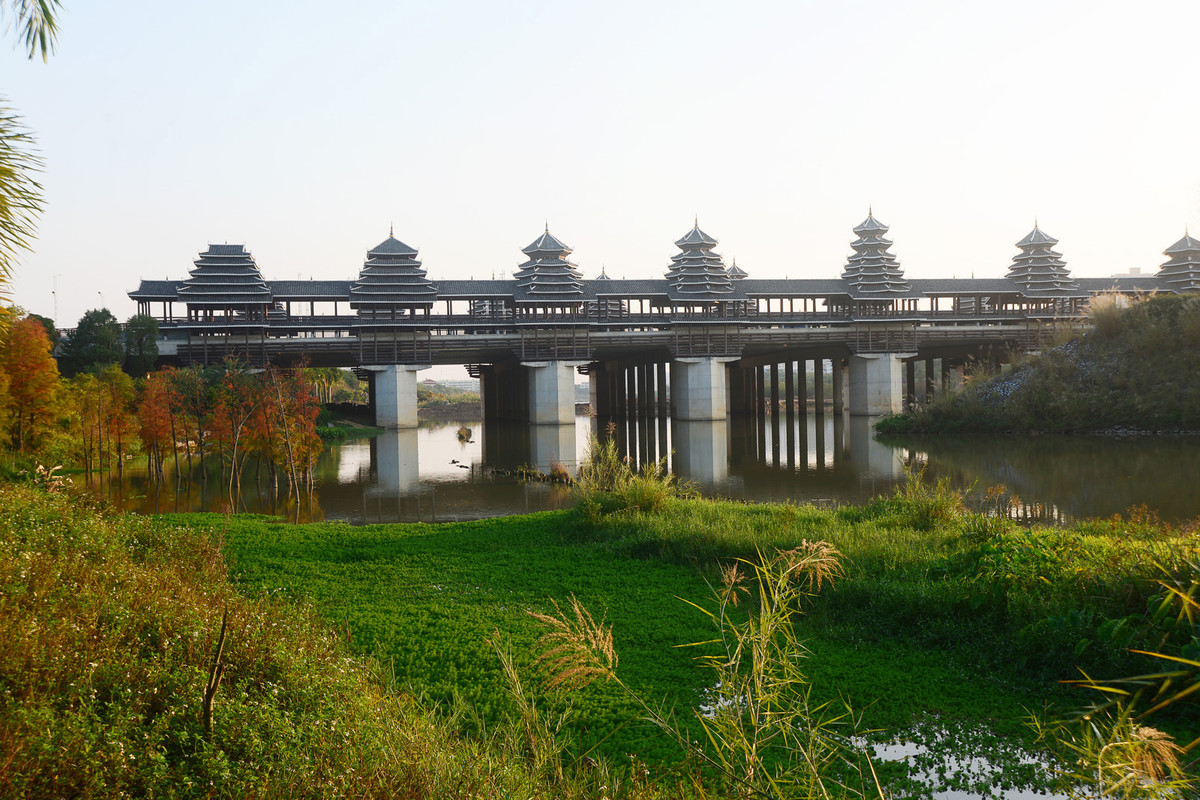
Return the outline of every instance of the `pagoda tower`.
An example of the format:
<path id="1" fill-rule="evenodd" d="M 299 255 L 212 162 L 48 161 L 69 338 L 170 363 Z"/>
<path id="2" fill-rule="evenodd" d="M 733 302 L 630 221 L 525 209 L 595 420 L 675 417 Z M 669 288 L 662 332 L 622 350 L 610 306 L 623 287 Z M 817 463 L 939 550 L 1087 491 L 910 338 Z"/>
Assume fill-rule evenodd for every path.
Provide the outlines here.
<path id="1" fill-rule="evenodd" d="M 273 305 L 273 294 L 263 279 L 251 253 L 241 244 L 210 244 L 207 250 L 200 253 L 189 273 L 190 277 L 178 288 L 178 297 L 187 304 L 190 317 L 211 316 L 218 310 L 225 316 L 240 314 L 253 319 L 265 319 L 267 310 Z"/>
<path id="2" fill-rule="evenodd" d="M 520 264 L 513 277 L 517 284 L 519 301 L 544 305 L 573 305 L 581 302 L 583 293 L 582 276 L 576 264 L 566 259 L 573 250 L 549 233 L 548 223 L 543 235 L 521 251 L 528 256 L 528 260 Z"/>
<path id="3" fill-rule="evenodd" d="M 1200 241 L 1189 236 L 1185 230 L 1185 236 L 1162 253 L 1170 258 L 1159 269 L 1157 276 L 1164 281 L 1169 289 L 1177 293 L 1200 290 Z"/>
<path id="4" fill-rule="evenodd" d="M 1035 228 L 1016 245 L 1021 252 L 1014 256 L 1006 278 L 1020 284 L 1029 292 L 1062 291 L 1077 288 L 1077 284 L 1071 277 L 1065 261 L 1061 254 L 1052 249 L 1059 241 L 1042 232 L 1035 222 Z"/>
<path id="5" fill-rule="evenodd" d="M 737 266 L 736 257 L 732 259 L 731 267 L 730 265 L 728 272 L 731 279 L 736 280 L 741 280 L 748 277 L 748 273 Z"/>
<path id="6" fill-rule="evenodd" d="M 428 313 L 437 297 L 436 289 L 417 259 L 418 251 L 394 237 L 394 231 L 390 231 L 388 238 L 367 252 L 367 258 L 357 280 L 350 287 L 350 307 L 358 310 L 360 316 L 374 318 L 387 317 L 394 318 L 400 310 L 416 311 L 420 309 Z"/>
<path id="7" fill-rule="evenodd" d="M 674 244 L 683 251 L 671 257 L 671 264 L 665 276 L 672 290 L 679 295 L 703 296 L 730 294 L 733 290 L 731 277 L 725 266 L 721 256 L 712 250 L 719 241 L 700 230 L 697 219 L 693 228 Z"/>
<path id="8" fill-rule="evenodd" d="M 850 256 L 841 277 L 852 284 L 859 294 L 886 296 L 893 294 L 906 294 L 911 287 L 905 278 L 895 255 L 887 252 L 893 242 L 883 236 L 890 228 L 873 217 L 873 210 L 869 209 L 868 217 L 852 230 L 859 237 L 850 243 L 855 253 Z"/>

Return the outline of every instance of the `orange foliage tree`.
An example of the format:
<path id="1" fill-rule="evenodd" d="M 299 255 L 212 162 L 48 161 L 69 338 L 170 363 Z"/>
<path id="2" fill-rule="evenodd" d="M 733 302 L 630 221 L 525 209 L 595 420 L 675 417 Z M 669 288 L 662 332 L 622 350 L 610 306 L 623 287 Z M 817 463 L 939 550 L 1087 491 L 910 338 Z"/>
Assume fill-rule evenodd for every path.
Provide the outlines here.
<path id="1" fill-rule="evenodd" d="M 43 325 L 33 317 L 26 317 L 14 323 L 9 331 L 0 363 L 8 379 L 8 394 L 12 417 L 10 428 L 13 446 L 19 451 L 24 451 L 45 428 L 49 422 L 54 408 L 59 379 L 57 364 L 51 354 L 51 345 Z"/>
<path id="2" fill-rule="evenodd" d="M 177 462 L 176 434 L 173 410 L 178 403 L 174 381 L 174 369 L 148 373 L 143 383 L 136 410 L 139 427 L 139 435 L 146 450 L 150 471 L 160 479 L 163 475 L 163 462 L 168 453 L 174 454 Z"/>

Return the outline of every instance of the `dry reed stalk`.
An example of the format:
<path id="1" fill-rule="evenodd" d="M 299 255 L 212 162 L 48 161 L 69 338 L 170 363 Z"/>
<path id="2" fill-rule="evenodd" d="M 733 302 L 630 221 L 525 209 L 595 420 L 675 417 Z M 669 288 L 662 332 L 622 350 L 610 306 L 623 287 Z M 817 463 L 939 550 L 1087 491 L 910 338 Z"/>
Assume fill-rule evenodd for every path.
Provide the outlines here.
<path id="1" fill-rule="evenodd" d="M 552 599 L 555 614 L 551 615 L 530 611 L 529 615 L 550 629 L 538 639 L 539 654 L 534 661 L 547 670 L 546 688 L 571 690 L 587 686 L 598 678 L 610 678 L 617 668 L 618 658 L 614 648 L 611 629 L 604 624 L 604 618 L 597 622 L 572 593 L 570 600 L 570 616 Z"/>

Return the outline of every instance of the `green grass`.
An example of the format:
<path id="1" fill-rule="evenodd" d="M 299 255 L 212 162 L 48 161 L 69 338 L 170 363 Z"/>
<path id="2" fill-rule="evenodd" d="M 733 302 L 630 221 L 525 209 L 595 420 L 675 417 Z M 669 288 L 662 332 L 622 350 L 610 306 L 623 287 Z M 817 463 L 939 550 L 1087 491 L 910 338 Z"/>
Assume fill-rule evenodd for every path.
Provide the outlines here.
<path id="1" fill-rule="evenodd" d="M 551 599 L 564 601 L 572 594 L 612 624 L 625 682 L 686 712 L 709 678 L 675 645 L 710 638 L 704 617 L 676 598 L 705 604 L 715 562 L 815 540 L 828 540 L 845 555 L 846 576 L 835 589 L 822 592 L 800 626 L 816 656 L 808 664 L 819 697 L 849 696 L 869 727 L 901 729 L 926 713 L 1003 725 L 1007 732 L 1021 733 L 1025 709 L 1076 701 L 1056 681 L 1076 676 L 1078 667 L 1115 674 L 1142 666 L 1125 647 L 1152 644 L 1158 633 L 1146 616 L 1158 590 L 1156 562 L 1181 567 L 1181 557 L 1198 552 L 1195 539 L 1144 521 L 1107 521 L 1065 530 L 1025 528 L 963 511 L 943 487 L 838 510 L 668 499 L 656 513 L 631 508 L 608 514 L 578 510 L 455 524 L 354 527 L 328 524 L 294 527 L 260 519 L 183 518 L 221 531 L 239 586 L 254 595 L 278 589 L 313 601 L 333 622 L 348 622 L 357 651 L 391 660 L 399 679 L 441 703 L 457 693 L 490 718 L 503 712 L 500 671 L 487 643 L 495 629 L 513 640 L 521 669 L 528 669 L 535 630 L 526 610 L 548 611 Z M 614 692 L 601 688 L 579 694 L 574 735 L 582 749 L 595 744 L 634 713 Z M 633 751 L 649 761 L 671 761 L 674 752 L 668 740 L 637 724 L 619 730 L 601 748 L 611 756 Z"/>
<path id="2" fill-rule="evenodd" d="M 1140 666 L 1127 646 L 1188 647 L 1190 633 L 1156 614 L 1162 566 L 1182 580 L 1192 579 L 1200 551 L 1196 535 L 1143 517 L 1092 522 L 1066 529 L 1029 529 L 963 510 L 956 494 L 913 481 L 903 495 L 834 510 L 664 498 L 652 512 L 633 505 L 438 525 L 287 525 L 264 517 L 189 515 L 155 520 L 102 514 L 27 487 L 0 488 L 0 723 L 0 777 L 5 796 L 157 794 L 230 796 L 353 793 L 368 796 L 593 796 L 603 781 L 611 796 L 640 796 L 639 770 L 609 770 L 608 764 L 647 763 L 656 782 L 642 797 L 669 793 L 696 773 L 671 774 L 681 755 L 673 740 L 644 722 L 639 705 L 610 682 L 571 692 L 564 775 L 529 761 L 493 642 L 509 643 L 526 686 L 539 686 L 534 654 L 539 628 L 527 611 L 549 612 L 574 596 L 613 629 L 621 682 L 653 705 L 661 702 L 685 722 L 714 678 L 695 658 L 710 651 L 675 646 L 712 638 L 711 621 L 689 602 L 711 609 L 719 564 L 823 539 L 841 551 L 845 576 L 813 598 L 795 624 L 811 653 L 801 665 L 814 703 L 845 698 L 869 727 L 900 731 L 925 721 L 987 728 L 1028 744 L 1027 710 L 1081 702 L 1056 682 L 1082 665 L 1098 677 L 1128 675 Z M 225 607 L 230 609 L 231 631 L 211 742 L 201 735 L 199 705 Z M 1195 705 L 1178 704 L 1172 730 L 1195 728 Z M 538 708 L 552 717 L 565 710 L 537 691 Z M 418 704 L 388 690 L 399 685 L 426 699 Z M 602 764 L 590 772 L 576 758 L 587 751 Z M 380 665 L 374 678 L 347 649 Z M 902 765 L 888 765 L 887 781 L 902 782 Z"/>
<path id="3" fill-rule="evenodd" d="M 380 798 L 595 797 L 603 784 L 612 797 L 655 797 L 601 767 L 555 777 L 533 768 L 501 728 L 481 737 L 463 737 L 461 719 L 436 716 L 406 695 L 389 692 L 361 660 L 351 657 L 340 634 L 306 606 L 240 594 L 228 581 L 222 554 L 213 538 L 149 518 L 102 513 L 75 499 L 18 486 L 0 486 L 0 771 L 0 797 L 130 797 L 376 797 Z M 201 698 L 215 654 L 222 613 L 227 610 L 229 622 L 210 738 L 202 731 Z"/>

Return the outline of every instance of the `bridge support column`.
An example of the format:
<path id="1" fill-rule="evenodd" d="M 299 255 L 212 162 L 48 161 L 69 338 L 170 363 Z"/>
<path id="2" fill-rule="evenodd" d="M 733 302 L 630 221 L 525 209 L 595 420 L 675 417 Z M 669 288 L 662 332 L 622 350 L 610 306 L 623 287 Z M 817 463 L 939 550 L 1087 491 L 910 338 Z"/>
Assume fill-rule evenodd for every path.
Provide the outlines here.
<path id="1" fill-rule="evenodd" d="M 566 425 L 574 422 L 575 397 L 574 375 L 576 367 L 585 362 L 551 361 L 547 362 L 526 362 L 522 364 L 528 380 L 528 399 L 529 421 L 534 424 L 553 424 Z"/>
<path id="2" fill-rule="evenodd" d="M 727 400 L 727 410 L 732 415 L 743 415 L 747 413 L 746 384 L 746 370 L 742 368 L 731 368 L 727 374 L 728 395 Z"/>
<path id="3" fill-rule="evenodd" d="M 755 412 L 756 418 L 761 422 L 765 421 L 766 401 L 766 391 L 765 368 L 761 365 L 755 368 Z"/>
<path id="4" fill-rule="evenodd" d="M 915 407 L 917 401 L 915 369 L 916 360 L 910 360 L 905 363 L 904 402 L 904 406 L 906 410 Z"/>
<path id="5" fill-rule="evenodd" d="M 769 376 L 770 384 L 768 392 L 769 402 L 769 415 L 770 423 L 774 429 L 778 427 L 779 409 L 779 364 L 771 364 L 769 367 Z"/>
<path id="6" fill-rule="evenodd" d="M 772 464 L 777 467 L 780 463 L 781 441 L 780 431 L 779 396 L 779 364 L 771 364 L 769 369 L 770 379 L 769 395 L 770 399 L 770 409 L 769 422 L 771 430 L 772 448 Z"/>
<path id="7" fill-rule="evenodd" d="M 850 357 L 850 415 L 855 416 L 877 416 L 898 413 L 902 410 L 903 386 L 903 369 L 901 360 L 909 354 L 885 354 L 855 355 Z"/>
<path id="8" fill-rule="evenodd" d="M 416 378 L 418 370 L 427 369 L 429 365 L 389 365 L 363 367 L 373 373 L 375 424 L 386 429 L 416 428 L 418 424 L 417 385 Z"/>
<path id="9" fill-rule="evenodd" d="M 697 420 L 722 420 L 726 418 L 726 364 L 735 358 L 681 358 L 671 362 L 671 399 L 672 417 L 676 420 L 692 421 Z"/>
<path id="10" fill-rule="evenodd" d="M 483 416 L 484 421 L 490 422 L 499 419 L 500 415 L 499 394 L 499 388 L 496 373 L 486 368 L 479 372 L 480 393 Z"/>
<path id="11" fill-rule="evenodd" d="M 491 365 L 480 372 L 480 390 L 485 422 L 493 422 L 499 420 L 522 422 L 528 421 L 528 394 L 527 377 L 524 370 L 510 365 Z"/>
<path id="12" fill-rule="evenodd" d="M 953 362 L 950 369 L 950 389 L 955 392 L 961 391 L 965 381 L 965 368 L 963 362 Z"/>
<path id="13" fill-rule="evenodd" d="M 665 420 L 669 414 L 669 404 L 667 368 L 667 362 L 657 362 L 656 367 L 658 390 L 657 394 L 658 416 L 660 420 Z M 666 447 L 665 436 L 663 442 L 663 447 Z"/>
<path id="14" fill-rule="evenodd" d="M 814 358 L 814 412 L 816 416 L 823 417 L 825 413 L 824 365 L 824 358 Z"/>
<path id="15" fill-rule="evenodd" d="M 844 390 L 845 367 L 844 359 L 839 356 L 832 360 L 832 377 L 833 409 L 837 415 L 843 415 L 846 409 Z"/>
<path id="16" fill-rule="evenodd" d="M 789 452 L 789 459 L 793 459 L 795 419 L 795 362 L 790 360 L 785 364 L 785 389 L 784 393 L 785 419 Z"/>
<path id="17" fill-rule="evenodd" d="M 588 374 L 589 382 L 589 399 L 598 424 L 602 430 L 615 416 L 615 386 L 616 380 L 615 373 L 606 363 L 598 362 L 590 365 Z"/>

